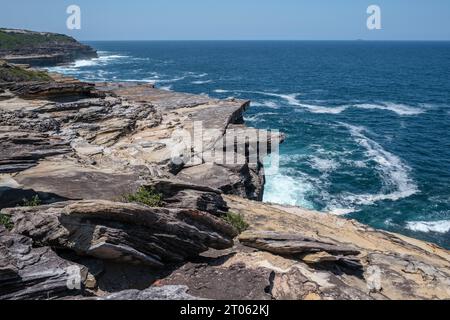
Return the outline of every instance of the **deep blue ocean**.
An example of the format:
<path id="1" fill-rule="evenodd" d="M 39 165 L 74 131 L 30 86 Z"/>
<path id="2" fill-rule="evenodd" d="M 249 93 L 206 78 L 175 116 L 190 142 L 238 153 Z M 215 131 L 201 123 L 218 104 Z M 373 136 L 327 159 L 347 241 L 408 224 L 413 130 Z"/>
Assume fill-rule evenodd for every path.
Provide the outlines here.
<path id="1" fill-rule="evenodd" d="M 141 81 L 153 83 L 163 89 L 207 95 L 218 98 L 236 97 L 253 100 L 246 116 L 247 123 L 258 128 L 275 128 L 286 133 L 287 139 L 281 150 L 281 168 L 279 174 L 268 177 L 265 195 L 265 201 L 299 206 L 344 215 L 375 227 L 431 241 L 450 249 L 450 42 L 272 42 L 268 41 L 252 42 L 88 42 L 99 51 L 100 58 L 89 61 L 79 61 L 69 66 L 51 69 L 89 81 Z"/>

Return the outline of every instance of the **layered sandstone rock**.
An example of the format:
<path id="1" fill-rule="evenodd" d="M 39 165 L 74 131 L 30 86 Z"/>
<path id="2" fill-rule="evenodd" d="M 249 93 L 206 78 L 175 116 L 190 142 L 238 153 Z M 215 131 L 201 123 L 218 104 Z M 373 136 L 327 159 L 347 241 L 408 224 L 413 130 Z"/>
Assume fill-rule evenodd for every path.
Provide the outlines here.
<path id="1" fill-rule="evenodd" d="M 5 299 L 15 300 L 30 299 L 54 299 L 78 295 L 81 293 L 82 286 L 87 276 L 87 268 L 61 258 L 48 247 L 34 247 L 32 239 L 19 235 L 10 233 L 0 225 L 0 300 Z"/>
<path id="2" fill-rule="evenodd" d="M 0 299 L 84 298 L 92 296 L 108 299 L 306 299 L 450 299 L 450 255 L 448 251 L 431 244 L 390 233 L 375 230 L 353 221 L 298 208 L 277 206 L 249 200 L 261 200 L 264 186 L 264 169 L 261 162 L 272 146 L 284 141 L 283 134 L 248 128 L 243 123 L 243 112 L 250 102 L 232 99 L 218 100 L 207 97 L 159 90 L 150 85 L 110 83 L 89 84 L 52 74 L 50 80 L 0 83 L 0 203 L 2 219 L 12 226 L 11 233 L 0 226 Z M 124 203 L 124 199 L 142 188 L 157 193 L 161 207 L 156 208 L 134 203 Z M 240 215 L 251 226 L 237 238 L 237 231 L 222 219 L 229 214 Z M 71 269 L 78 270 L 78 288 L 70 289 L 67 285 Z M 200 123 L 202 134 L 196 135 Z"/>
<path id="3" fill-rule="evenodd" d="M 231 247 L 236 234 L 233 228 L 217 217 L 200 211 L 189 209 L 177 209 L 151 208 L 143 205 L 104 201 L 80 201 L 78 202 L 60 202 L 46 206 L 12 208 L 3 210 L 3 214 L 10 217 L 14 225 L 12 232 L 30 237 L 36 243 L 42 246 L 49 246 L 53 248 L 70 250 L 82 255 L 119 262 L 144 264 L 160 268 L 169 263 L 183 262 L 188 258 L 196 256 L 209 248 L 222 249 Z"/>

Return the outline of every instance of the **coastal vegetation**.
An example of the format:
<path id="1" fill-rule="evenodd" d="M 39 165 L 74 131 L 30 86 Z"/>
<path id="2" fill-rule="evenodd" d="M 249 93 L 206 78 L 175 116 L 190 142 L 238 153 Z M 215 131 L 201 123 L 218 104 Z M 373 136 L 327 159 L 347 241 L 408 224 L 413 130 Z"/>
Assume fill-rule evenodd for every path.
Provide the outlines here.
<path id="1" fill-rule="evenodd" d="M 14 226 L 11 220 L 10 216 L 4 215 L 5 214 L 0 214 L 0 225 L 4 226 L 7 230 L 11 230 L 13 227 Z"/>
<path id="2" fill-rule="evenodd" d="M 32 47 L 49 45 L 53 44 L 72 43 L 77 42 L 72 38 L 65 35 L 48 33 L 30 32 L 22 32 L 18 31 L 12 32 L 8 31 L 8 29 L 0 29 L 0 50 L 17 50 L 23 47 L 29 48 Z"/>
<path id="3" fill-rule="evenodd" d="M 156 192 L 154 188 L 148 187 L 143 186 L 138 189 L 138 191 L 132 194 L 125 195 L 125 198 L 124 196 L 126 202 L 135 203 L 146 205 L 152 207 L 162 207 L 163 205 L 163 198 L 162 194 Z"/>
<path id="4" fill-rule="evenodd" d="M 18 66 L 12 65 L 0 60 L 0 82 L 18 82 L 41 81 L 50 81 L 51 77 L 46 73 L 41 71 L 26 69 L 22 68 Z"/>
<path id="5" fill-rule="evenodd" d="M 249 224 L 244 219 L 243 215 L 234 213 L 233 212 L 229 212 L 224 218 L 225 221 L 231 225 L 240 233 L 244 232 L 245 231 L 249 228 Z"/>
<path id="6" fill-rule="evenodd" d="M 22 204 L 25 207 L 36 207 L 41 205 L 42 203 L 42 202 L 38 195 L 35 195 L 33 198 L 29 199 L 23 199 Z"/>

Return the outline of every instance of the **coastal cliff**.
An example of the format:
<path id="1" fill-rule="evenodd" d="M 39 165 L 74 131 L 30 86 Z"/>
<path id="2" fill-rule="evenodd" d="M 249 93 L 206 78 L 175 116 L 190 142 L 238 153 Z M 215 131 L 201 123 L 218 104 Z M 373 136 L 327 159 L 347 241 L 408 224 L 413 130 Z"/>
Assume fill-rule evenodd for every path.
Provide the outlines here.
<path id="1" fill-rule="evenodd" d="M 209 97 L 159 90 L 148 84 L 116 83 L 86 83 L 59 75 L 2 62 L 0 66 L 0 240 L 0 299 L 289 299 L 298 300 L 341 299 L 450 299 L 450 252 L 432 244 L 399 235 L 373 229 L 353 221 L 322 213 L 260 202 L 264 191 L 264 169 L 260 160 L 250 162 L 249 149 L 253 139 L 268 145 L 284 142 L 284 135 L 245 127 L 243 113 L 250 102 L 236 99 L 218 100 Z M 179 132 L 192 133 L 198 121 L 208 133 L 187 148 L 179 148 Z M 229 165 L 203 154 L 219 155 L 230 144 L 232 159 L 245 158 Z"/>
<path id="2" fill-rule="evenodd" d="M 43 32 L 37 32 L 25 30 L 0 28 L 0 59 L 13 63 L 26 64 L 34 66 L 47 66 L 71 62 L 77 59 L 88 59 L 97 57 L 96 51 L 90 47 L 79 43 L 73 38 L 66 35 Z"/>

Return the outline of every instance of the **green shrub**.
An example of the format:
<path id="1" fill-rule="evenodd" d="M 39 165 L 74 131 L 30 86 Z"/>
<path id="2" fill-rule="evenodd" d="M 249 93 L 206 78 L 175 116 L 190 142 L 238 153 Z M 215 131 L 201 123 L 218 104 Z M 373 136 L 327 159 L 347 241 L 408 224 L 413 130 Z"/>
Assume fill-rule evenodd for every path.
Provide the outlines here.
<path id="1" fill-rule="evenodd" d="M 0 225 L 2 225 L 8 230 L 12 230 L 12 229 L 14 226 L 13 222 L 11 221 L 11 217 L 3 214 L 0 214 Z"/>
<path id="2" fill-rule="evenodd" d="M 153 188 L 149 187 L 142 186 L 144 187 L 140 187 L 136 193 L 127 195 L 125 197 L 125 201 L 133 203 L 136 203 L 146 205 L 152 207 L 162 207 L 163 205 L 163 198 L 162 194 L 155 192 L 157 191 Z"/>
<path id="3" fill-rule="evenodd" d="M 42 202 L 37 194 L 34 197 L 29 200 L 27 199 L 23 199 L 22 202 L 22 206 L 27 207 L 34 207 L 39 206 L 43 203 Z"/>
<path id="4" fill-rule="evenodd" d="M 240 233 L 241 233 L 248 229 L 249 228 L 249 224 L 245 221 L 243 216 L 240 214 L 238 214 L 230 212 L 224 217 L 224 220 L 231 225 Z"/>
<path id="5" fill-rule="evenodd" d="M 3 30 L 5 29 L 0 29 L 0 49 L 15 50 L 19 50 L 22 48 L 30 48 L 44 46 L 49 46 L 53 44 L 58 44 L 60 45 L 74 43 L 75 41 L 74 39 L 68 36 L 60 34 L 55 34 L 47 33 L 43 34 L 35 32 L 20 33 L 16 32 L 7 32 Z"/>
<path id="6" fill-rule="evenodd" d="M 34 70 L 30 70 L 17 66 L 5 63 L 0 61 L 0 82 L 23 82 L 32 81 L 47 82 L 52 80 L 50 76 L 46 72 Z"/>

